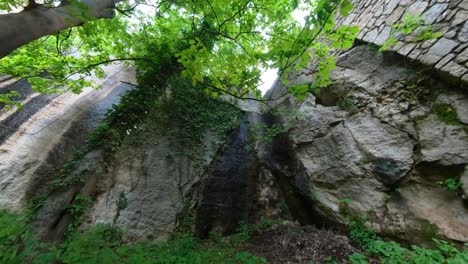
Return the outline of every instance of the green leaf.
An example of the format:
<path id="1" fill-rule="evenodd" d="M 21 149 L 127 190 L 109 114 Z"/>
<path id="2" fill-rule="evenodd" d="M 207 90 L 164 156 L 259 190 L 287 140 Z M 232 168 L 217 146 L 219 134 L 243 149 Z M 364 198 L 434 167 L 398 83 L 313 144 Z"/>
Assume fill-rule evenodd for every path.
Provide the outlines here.
<path id="1" fill-rule="evenodd" d="M 347 0 L 343 0 L 340 5 L 340 15 L 345 17 L 349 15 L 349 14 L 352 10 L 353 9 L 353 5 L 352 5 L 351 1 Z"/>
<path id="2" fill-rule="evenodd" d="M 310 85 L 306 84 L 302 84 L 304 85 L 298 85 L 289 87 L 288 90 L 289 92 L 299 100 L 303 100 L 306 97 L 309 90 Z"/>

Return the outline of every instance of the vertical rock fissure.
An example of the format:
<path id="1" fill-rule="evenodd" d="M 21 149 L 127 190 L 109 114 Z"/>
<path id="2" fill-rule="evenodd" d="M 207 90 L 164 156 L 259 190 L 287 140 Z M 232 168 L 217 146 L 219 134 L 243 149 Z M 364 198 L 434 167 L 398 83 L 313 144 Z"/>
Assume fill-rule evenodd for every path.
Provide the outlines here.
<path id="1" fill-rule="evenodd" d="M 302 175 L 303 171 L 298 165 L 296 160 L 292 143 L 287 134 L 283 133 L 278 135 L 273 138 L 270 146 L 266 146 L 261 158 L 265 165 L 273 174 L 275 182 L 275 186 L 278 190 L 283 198 L 288 212 L 284 212 L 288 217 L 302 225 L 311 225 L 319 227 L 328 227 L 327 221 L 317 212 L 316 207 L 311 195 L 307 194 L 308 184 Z M 262 116 L 262 119 L 270 128 L 275 124 L 281 124 L 281 120 L 276 116 L 268 113 Z"/>
<path id="2" fill-rule="evenodd" d="M 225 150 L 222 154 L 218 163 L 208 173 L 202 181 L 201 188 L 202 197 L 199 205 L 195 213 L 195 233 L 202 237 L 208 236 L 210 232 L 219 232 L 223 234 L 227 234 L 233 232 L 241 222 L 247 222 L 248 223 L 253 221 L 252 216 L 257 207 L 256 200 L 256 181 L 258 173 L 258 161 L 254 152 L 246 147 L 248 139 L 248 119 L 244 116 L 239 128 L 232 133 L 229 139 Z"/>

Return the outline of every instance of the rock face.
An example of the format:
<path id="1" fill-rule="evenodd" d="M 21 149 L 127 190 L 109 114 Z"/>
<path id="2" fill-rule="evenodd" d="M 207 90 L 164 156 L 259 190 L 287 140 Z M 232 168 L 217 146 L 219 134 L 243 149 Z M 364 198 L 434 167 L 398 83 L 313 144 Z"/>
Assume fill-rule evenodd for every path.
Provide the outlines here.
<path id="1" fill-rule="evenodd" d="M 195 214 L 195 221 L 194 225 L 195 233 L 203 237 L 207 237 L 209 233 L 215 231 L 224 234 L 232 233 L 242 221 L 247 222 L 252 222 L 252 218 L 256 215 L 256 186 L 258 171 L 258 162 L 254 151 L 247 148 L 248 140 L 248 127 L 249 123 L 247 117 L 240 125 L 239 129 L 233 133 L 227 143 L 227 147 L 220 156 L 220 162 L 213 164 L 214 168 L 208 171 L 209 172 L 202 181 L 198 200 L 199 204 Z"/>
<path id="2" fill-rule="evenodd" d="M 102 81 L 103 88 L 99 90 L 86 89 L 79 95 L 68 93 L 58 96 L 44 96 L 33 92 L 27 84 L 21 82 L 14 84 L 14 89 L 23 91 L 26 97 L 22 99 L 25 106 L 23 110 L 18 111 L 2 112 L 0 116 L 0 191 L 0 207 L 20 211 L 26 206 L 26 202 L 37 192 L 41 182 L 47 182 L 59 171 L 63 163 L 71 159 L 73 155 L 82 145 L 87 134 L 96 127 L 113 104 L 118 103 L 122 94 L 133 86 L 119 82 L 121 81 L 134 82 L 134 71 L 119 65 L 115 65 L 106 68 L 108 77 Z M 10 89 L 9 85 L 1 89 Z"/>
<path id="3" fill-rule="evenodd" d="M 292 123 L 287 110 L 272 118 L 271 114 L 248 114 L 251 126 L 263 121 L 269 125 L 289 123 L 287 133 L 274 137 L 270 143 L 258 138 L 253 151 L 244 149 L 249 143 L 245 123 L 225 142 L 206 136 L 205 146 L 204 171 L 194 171 L 193 160 L 183 158 L 169 159 L 165 156 L 174 144 L 155 133 L 148 144 L 143 146 L 124 146 L 112 167 L 112 171 L 97 183 L 97 200 L 88 219 L 90 223 L 112 223 L 127 229 L 136 240 L 149 234 L 155 239 L 165 239 L 180 223 L 180 213 L 189 211 L 194 216 L 193 231 L 204 237 L 211 231 L 230 232 L 242 221 L 254 221 L 262 214 L 272 217 L 282 216 L 305 224 L 316 223 L 344 223 L 346 216 L 366 215 L 369 224 L 380 234 L 418 243 L 425 243 L 438 236 L 462 242 L 468 242 L 468 211 L 466 207 L 468 151 L 467 120 L 468 100 L 463 79 L 466 59 L 462 55 L 466 48 L 463 42 L 463 23 L 456 19 L 464 12 L 463 1 L 453 5 L 444 1 L 375 1 L 372 5 L 365 1 L 356 1 L 357 10 L 343 23 L 357 24 L 363 27 L 359 40 L 381 45 L 390 34 L 390 26 L 403 19 L 405 13 L 422 14 L 426 21 L 445 33 L 443 37 L 425 44 L 401 43 L 396 46 L 393 53 L 380 53 L 369 45 L 357 45 L 337 58 L 337 67 L 332 74 L 333 85 L 319 93 L 311 94 L 302 102 L 288 96 L 276 104 L 277 109 L 299 109 Z M 426 74 L 421 64 L 433 67 L 434 73 L 449 72 L 449 77 L 440 78 L 439 74 Z M 247 112 L 258 111 L 258 105 L 243 102 L 240 106 Z M 313 83 L 313 74 L 306 72 L 297 79 Z M 285 88 L 279 84 L 271 93 L 283 94 Z M 447 184 L 447 180 L 456 182 L 457 188 L 451 189 Z M 408 58 L 417 59 L 417 64 L 408 63 Z M 372 24 L 368 24 L 373 15 L 376 19 Z"/>
<path id="4" fill-rule="evenodd" d="M 458 180 L 466 186 L 466 166 L 468 162 L 468 138 L 464 116 L 457 114 L 465 112 L 468 99 L 465 90 L 449 89 L 445 83 L 426 75 L 418 74 L 414 65 L 410 68 L 395 57 L 378 53 L 368 46 L 362 45 L 353 48 L 339 57 L 336 68 L 332 74 L 334 81 L 335 105 L 329 99 L 324 106 L 325 98 L 330 98 L 326 89 L 299 102 L 292 98 L 286 99 L 276 107 L 299 107 L 298 120 L 288 133 L 296 163 L 291 182 L 314 202 L 313 208 L 329 220 L 342 221 L 344 206 L 352 216 L 362 214 L 368 218 L 370 225 L 382 234 L 416 242 L 423 242 L 436 235 L 463 242 L 468 242 L 468 210 L 461 194 L 465 189 L 448 190 L 444 182 L 449 179 Z M 307 75 L 300 80 L 307 80 Z"/>
<path id="5" fill-rule="evenodd" d="M 232 233 L 241 222 L 252 222 L 257 215 L 257 189 L 258 163 L 255 150 L 246 148 L 249 138 L 248 129 L 255 121 L 248 117 L 253 114 L 244 114 L 244 118 L 238 129 L 234 130 L 228 138 L 207 131 L 202 146 L 201 156 L 197 157 L 181 154 L 178 146 L 178 142 L 169 136 L 165 136 L 153 128 L 144 128 L 128 139 L 119 150 L 114 161 L 108 166 L 112 169 L 99 179 L 95 188 L 96 198 L 87 220 L 89 224 L 112 224 L 126 230 L 130 240 L 149 238 L 159 240 L 165 240 L 187 219 L 193 219 L 193 232 L 202 237 L 208 236 L 211 232 Z M 144 140 L 136 144 L 132 143 L 136 138 Z"/>
<path id="6" fill-rule="evenodd" d="M 125 144 L 119 151 L 114 162 L 109 166 L 111 170 L 99 180 L 96 189 L 97 195 L 88 220 L 92 224 L 113 224 L 127 230 L 130 239 L 151 238 L 165 241 L 174 230 L 177 215 L 183 211 L 185 205 L 187 193 L 191 188 L 201 177 L 201 171 L 193 166 L 195 161 L 186 156 L 176 155 L 176 143 L 169 138 L 152 132 L 152 136 L 146 138 L 143 145 Z M 212 135 L 205 140 L 203 157 L 199 164 L 204 167 L 211 163 L 218 149 L 225 142 L 213 135 Z"/>
<path id="7" fill-rule="evenodd" d="M 319 92 L 311 93 L 301 102 L 290 96 L 275 102 L 273 111 L 254 102 L 237 102 L 243 113 L 243 123 L 229 135 L 216 135 L 206 129 L 198 156 L 181 154 L 177 141 L 149 122 L 129 135 L 105 168 L 103 149 L 93 150 L 83 157 L 70 174 L 80 175 L 81 183 L 58 189 L 45 199 L 32 224 L 46 239 L 59 240 L 69 225 L 76 225 L 67 210 L 81 195 L 93 198 L 81 227 L 104 223 L 124 228 L 131 240 L 146 239 L 165 240 L 179 227 L 189 225 L 199 236 L 206 236 L 213 231 L 231 233 L 241 222 L 256 222 L 261 216 L 286 218 L 305 224 L 344 223 L 346 217 L 364 215 L 379 234 L 418 243 L 425 243 L 438 236 L 461 242 L 468 242 L 468 98 L 466 86 L 467 44 L 465 14 L 468 9 L 467 1 L 409 1 L 381 0 L 377 1 L 355 1 L 356 10 L 342 24 L 358 24 L 363 29 L 355 46 L 338 57 L 336 69 L 331 74 L 333 84 Z M 0 206 L 20 211 L 40 186 L 51 178 L 84 140 L 85 134 L 95 127 L 105 112 L 128 86 L 118 86 L 113 89 L 86 92 L 78 97 L 69 96 L 29 98 L 30 115 L 1 116 L 0 125 L 9 125 L 13 132 L 0 130 Z M 391 53 L 379 53 L 370 43 L 380 45 L 391 33 L 391 25 L 403 19 L 405 13 L 420 14 L 444 34 L 442 38 L 421 44 L 408 42 L 398 44 Z M 314 82 L 313 73 L 306 71 L 297 78 L 304 83 Z M 284 94 L 286 88 L 278 84 L 270 93 Z M 278 124 L 282 133 L 268 133 Z M 38 119 L 35 112 L 47 114 L 47 118 Z"/>

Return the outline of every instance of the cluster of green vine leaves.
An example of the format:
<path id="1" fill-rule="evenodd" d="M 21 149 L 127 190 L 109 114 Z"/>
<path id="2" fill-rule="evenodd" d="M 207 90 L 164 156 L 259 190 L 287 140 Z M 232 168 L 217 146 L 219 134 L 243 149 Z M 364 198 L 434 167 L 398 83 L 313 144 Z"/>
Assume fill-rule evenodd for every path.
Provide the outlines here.
<path id="1" fill-rule="evenodd" d="M 182 39 L 187 45 L 168 48 L 175 51 L 183 76 L 191 79 L 194 84 L 202 84 L 206 91 L 214 96 L 229 94 L 239 98 L 254 97 L 258 99 L 261 94 L 257 88 L 260 82 L 261 69 L 278 68 L 280 79 L 287 84 L 291 71 L 299 71 L 309 64 L 313 56 L 318 62 L 315 89 L 329 84 L 329 72 L 334 66 L 333 56 L 329 54 L 330 49 L 345 49 L 351 47 L 359 29 L 354 26 L 337 26 L 334 21 L 337 15 L 346 16 L 353 9 L 349 0 L 323 0 L 311 1 L 289 0 L 213 0 L 191 1 L 160 0 L 156 2 L 127 0 L 119 3 L 117 15 L 112 19 L 93 19 L 80 15 L 84 25 L 65 30 L 56 34 L 43 37 L 18 49 L 0 60 L 0 73 L 27 79 L 35 90 L 41 93 L 72 91 L 78 93 L 85 87 L 97 87 L 91 76 L 104 77 L 106 72 L 101 67 L 111 62 L 120 61 L 127 63 L 142 63 L 148 68 L 153 64 L 158 65 L 159 56 L 146 52 L 156 43 L 179 43 Z M 7 12 L 13 8 L 26 5 L 23 0 L 7 0 L 0 3 L 0 11 Z M 307 10 L 308 14 L 303 25 L 297 22 L 290 13 L 297 9 Z M 12 104 L 16 94 L 3 94 L 0 98 L 0 103 Z M 301 86 L 289 88 L 294 95 L 302 96 L 308 91 Z M 146 5 L 153 9 L 155 15 L 141 12 L 135 6 Z M 73 2 L 81 8 L 86 9 L 78 0 Z M 140 66 L 139 71 L 146 71 Z M 54 1 L 50 0 L 51 8 Z"/>
<path id="2" fill-rule="evenodd" d="M 432 39 L 436 39 L 442 36 L 442 32 L 435 32 L 432 25 L 425 25 L 425 20 L 421 16 L 417 15 L 406 14 L 401 22 L 397 23 L 392 26 L 391 36 L 383 43 L 379 50 L 380 51 L 384 51 L 394 46 L 399 42 L 396 36 L 399 35 L 404 38 L 411 35 L 415 35 L 413 42 L 423 42 Z M 418 30 L 416 33 L 416 28 Z"/>

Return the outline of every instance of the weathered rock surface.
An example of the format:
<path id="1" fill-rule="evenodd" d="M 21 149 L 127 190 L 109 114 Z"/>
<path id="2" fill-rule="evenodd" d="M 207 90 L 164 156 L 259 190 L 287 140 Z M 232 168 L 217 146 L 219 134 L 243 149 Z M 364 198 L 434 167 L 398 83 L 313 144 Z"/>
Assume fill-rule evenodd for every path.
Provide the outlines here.
<path id="1" fill-rule="evenodd" d="M 118 103 L 121 95 L 133 86 L 119 82 L 121 81 L 134 82 L 134 71 L 120 65 L 107 67 L 107 78 L 102 80 L 103 88 L 99 90 L 86 89 L 79 95 L 67 93 L 57 97 L 46 97 L 32 93 L 33 99 L 25 102 L 25 107 L 22 111 L 1 113 L 4 122 L 0 128 L 3 136 L 0 142 L 4 142 L 0 146 L 0 207 L 18 211 L 22 210 L 32 195 L 37 192 L 41 182 L 50 181 L 53 176 L 57 174 L 63 163 L 71 159 L 73 155 L 82 145 L 87 134 L 96 127 L 113 104 Z M 35 97 L 42 98 L 43 103 L 33 101 Z M 7 133 L 10 129 L 14 132 Z"/>
<path id="2" fill-rule="evenodd" d="M 450 178 L 459 179 L 465 187 L 468 159 L 468 140 L 464 115 L 468 97 L 463 90 L 451 89 L 445 84 L 426 75 L 418 74 L 414 68 L 410 68 L 393 56 L 384 56 L 363 45 L 355 47 L 342 55 L 337 61 L 337 67 L 331 76 L 335 81 L 335 105 L 326 100 L 328 91 L 309 96 L 301 103 L 291 98 L 283 100 L 277 107 L 283 108 L 299 107 L 298 119 L 288 134 L 296 163 L 291 183 L 313 202 L 312 209 L 332 221 L 342 221 L 344 200 L 350 213 L 366 215 L 371 225 L 382 234 L 420 243 L 429 242 L 431 236 L 440 236 L 462 242 L 468 242 L 468 210 L 458 190 L 450 191 L 444 188 L 444 181 Z M 443 112 L 434 106 L 444 104 Z M 306 82 L 308 77 L 303 75 L 300 79 Z"/>
<path id="3" fill-rule="evenodd" d="M 462 186 L 462 192 L 463 190 L 462 198 L 466 200 L 468 199 L 468 169 L 466 166 L 464 172 L 460 178 L 460 182 Z"/>
<path id="4" fill-rule="evenodd" d="M 256 202 L 258 167 L 258 163 L 256 154 L 253 150 L 246 147 L 248 143 L 248 127 L 250 124 L 247 117 L 245 118 L 238 129 L 232 133 L 222 154 L 218 157 L 219 161 L 212 163 L 213 169 L 209 169 L 200 184 L 201 185 L 197 199 L 198 205 L 194 217 L 194 229 L 195 233 L 203 237 L 207 237 L 212 232 L 218 232 L 222 234 L 228 234 L 234 232 L 241 222 L 248 222 L 252 223 L 256 213 L 257 207 Z"/>
<path id="5" fill-rule="evenodd" d="M 466 47 L 467 23 L 463 19 L 468 1 L 382 1 L 356 1 L 356 10 L 342 23 L 359 25 L 363 29 L 358 39 L 380 45 L 390 34 L 392 24 L 402 20 L 405 13 L 422 14 L 426 22 L 446 34 L 441 38 L 424 43 L 401 43 L 394 48 L 394 52 L 380 53 L 373 46 L 357 45 L 337 58 L 337 67 L 332 73 L 333 85 L 300 101 L 286 96 L 275 106 L 288 110 L 299 109 L 291 122 L 290 111 L 261 114 L 259 104 L 239 102 L 239 108 L 246 112 L 250 124 L 243 124 L 227 139 L 206 132 L 200 157 L 191 157 L 178 153 L 177 143 L 158 129 L 147 124 L 127 138 L 105 171 L 102 167 L 103 154 L 98 149 L 84 157 L 71 174 L 84 174 L 85 183 L 80 188 L 73 186 L 59 190 L 48 197 L 33 223 L 51 239 L 60 238 L 71 219 L 60 218 L 78 194 L 95 197 L 84 226 L 99 223 L 111 224 L 127 230 L 130 239 L 167 239 L 187 213 L 194 217 L 193 230 L 204 237 L 211 231 L 230 232 L 242 221 L 256 220 L 259 213 L 272 217 L 284 216 L 304 224 L 344 222 L 344 208 L 352 215 L 366 215 L 370 225 L 381 234 L 414 242 L 428 242 L 434 235 L 462 242 L 468 242 L 468 210 L 466 204 L 468 197 L 468 96 L 463 81 L 468 82 Z M 0 147 L 0 206 L 21 210 L 41 181 L 49 181 L 51 177 L 82 141 L 86 133 L 96 126 L 103 114 L 127 87 L 119 86 L 111 91 L 89 91 L 72 98 L 67 94 L 56 98 L 40 97 L 42 104 L 30 96 L 31 115 L 16 118 L 1 116 L 0 123 L 13 125 L 14 133 L 2 131 L 0 141 L 6 140 Z M 264 121 L 269 125 L 288 123 L 288 131 L 273 138 L 272 142 L 250 141 L 248 128 Z M 313 73 L 307 71 L 297 79 L 304 83 L 313 82 Z M 461 187 L 451 191 L 444 184 L 447 179 L 455 180 Z M 286 89 L 279 84 L 270 94 L 280 94 Z M 48 118 L 38 119 L 36 113 L 47 112 Z M 426 66 L 410 63 L 409 58 Z M 72 133 L 73 143 L 65 140 Z"/>
<path id="6" fill-rule="evenodd" d="M 436 115 L 430 114 L 427 118 L 422 121 L 417 123 L 416 127 L 419 132 L 419 140 L 421 148 L 421 161 L 433 162 L 436 161 L 442 165 L 467 164 L 468 156 L 468 136 L 465 129 L 462 125 L 448 125 L 439 120 Z"/>
<path id="7" fill-rule="evenodd" d="M 161 240 L 166 240 L 174 230 L 176 223 L 176 215 L 181 213 L 185 204 L 187 193 L 194 184 L 200 180 L 203 172 L 194 168 L 195 161 L 186 156 L 177 154 L 176 144 L 168 138 L 157 133 L 150 133 L 153 135 L 144 139 L 145 145 L 125 144 L 119 151 L 114 161 L 110 166 L 111 170 L 107 174 L 102 176 L 96 187 L 97 197 L 88 220 L 90 223 L 113 224 L 128 231 L 129 238 L 134 239 L 150 238 Z M 199 165 L 205 167 L 210 164 L 218 149 L 225 142 L 210 133 L 204 145 L 204 152 Z"/>

